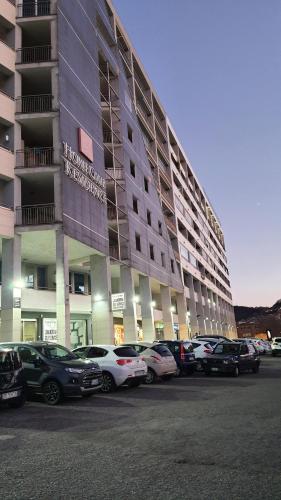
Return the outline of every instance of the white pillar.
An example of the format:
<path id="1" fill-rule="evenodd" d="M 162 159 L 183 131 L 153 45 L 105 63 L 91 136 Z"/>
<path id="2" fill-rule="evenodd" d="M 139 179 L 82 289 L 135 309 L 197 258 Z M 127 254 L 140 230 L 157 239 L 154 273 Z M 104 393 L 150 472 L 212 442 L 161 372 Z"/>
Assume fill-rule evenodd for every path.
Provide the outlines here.
<path id="1" fill-rule="evenodd" d="M 109 257 L 98 255 L 93 255 L 90 257 L 91 273 L 91 299 L 92 319 L 93 341 L 94 344 L 114 344 L 114 338 L 113 317 L 111 309 L 111 280 L 110 261 Z"/>
<path id="2" fill-rule="evenodd" d="M 163 319 L 163 325 L 164 327 L 163 332 L 164 340 L 174 340 L 175 337 L 173 323 L 173 318 L 171 308 L 171 292 L 169 287 L 161 285 L 160 288 L 161 299 Z"/>
<path id="3" fill-rule="evenodd" d="M 188 336 L 187 315 L 187 311 L 186 300 L 184 293 L 176 293 L 177 311 L 178 315 L 179 331 L 179 339 L 181 340 L 185 340 L 189 337 Z"/>
<path id="4" fill-rule="evenodd" d="M 152 295 L 150 283 L 150 279 L 148 276 L 140 275 L 139 278 L 139 285 L 141 306 L 142 322 L 143 337 L 144 341 L 151 342 L 155 341 L 155 334 L 154 319 L 152 303 Z"/>
<path id="5" fill-rule="evenodd" d="M 21 235 L 15 234 L 13 239 L 2 239 L 2 278 L 1 301 L 1 320 L 0 341 L 21 341 Z"/>
<path id="6" fill-rule="evenodd" d="M 131 267 L 121 265 L 120 270 L 120 291 L 125 292 L 126 300 L 126 307 L 123 312 L 124 342 L 133 342 L 137 340 L 137 321 L 135 296 L 134 283 L 132 271 Z"/>
<path id="7" fill-rule="evenodd" d="M 206 333 L 208 335 L 212 335 L 212 328 L 211 313 L 207 288 L 205 285 L 201 284 L 202 295 L 204 298 L 205 304 L 203 308 L 204 310 L 204 317 Z"/>
<path id="8" fill-rule="evenodd" d="M 192 275 L 188 274 L 185 279 L 189 290 L 189 314 L 190 312 L 189 320 L 191 332 L 191 336 L 199 332 L 199 327 L 198 322 L 196 305 L 195 296 L 195 292 L 194 281 Z"/>
<path id="9" fill-rule="evenodd" d="M 68 237 L 64 235 L 63 230 L 61 229 L 56 230 L 56 306 L 57 328 L 58 342 L 63 345 L 69 348 L 71 347 L 70 330 L 70 314 L 69 291 L 69 275 L 68 252 Z"/>
<path id="10" fill-rule="evenodd" d="M 200 281 L 195 281 L 194 284 L 195 290 L 197 294 L 197 300 L 198 298 L 196 310 L 197 308 L 197 317 L 199 329 L 198 333 L 202 335 L 206 334 L 206 333 L 205 314 L 203 304 L 202 296 L 201 285 Z"/>

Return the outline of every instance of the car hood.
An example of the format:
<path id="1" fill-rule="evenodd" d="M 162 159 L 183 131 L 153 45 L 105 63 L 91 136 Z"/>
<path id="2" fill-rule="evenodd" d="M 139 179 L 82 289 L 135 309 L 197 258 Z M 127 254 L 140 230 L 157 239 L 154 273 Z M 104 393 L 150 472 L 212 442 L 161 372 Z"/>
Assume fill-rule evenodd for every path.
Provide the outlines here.
<path id="1" fill-rule="evenodd" d="M 66 368 L 81 368 L 86 370 L 87 369 L 92 369 L 94 368 L 99 369 L 99 365 L 95 362 L 91 360 L 86 360 L 79 358 L 80 359 L 67 360 L 63 361 L 63 360 L 60 361 L 56 360 L 52 360 L 52 364 L 53 363 L 57 366 L 62 366 Z"/>

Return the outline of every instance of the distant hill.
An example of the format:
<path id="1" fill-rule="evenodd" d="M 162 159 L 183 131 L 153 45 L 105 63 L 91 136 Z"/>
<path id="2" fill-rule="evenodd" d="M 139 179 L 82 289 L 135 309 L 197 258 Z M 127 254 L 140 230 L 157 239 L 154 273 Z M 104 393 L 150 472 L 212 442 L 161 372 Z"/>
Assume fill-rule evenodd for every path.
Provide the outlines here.
<path id="1" fill-rule="evenodd" d="M 255 307 L 235 306 L 234 309 L 238 333 L 243 332 L 244 334 L 249 333 L 257 333 L 266 332 L 267 329 L 271 330 L 273 336 L 280 335 L 281 333 L 281 300 L 279 300 L 271 307 Z"/>

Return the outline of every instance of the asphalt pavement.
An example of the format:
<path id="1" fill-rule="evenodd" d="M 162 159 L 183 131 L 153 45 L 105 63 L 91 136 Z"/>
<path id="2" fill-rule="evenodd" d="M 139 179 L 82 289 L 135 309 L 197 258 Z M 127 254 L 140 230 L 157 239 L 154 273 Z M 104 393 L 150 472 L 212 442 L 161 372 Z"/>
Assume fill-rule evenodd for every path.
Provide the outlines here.
<path id="1" fill-rule="evenodd" d="M 73 398 L 56 407 L 48 407 L 39 400 L 30 400 L 22 410 L 0 409 L 0 500 L 20 500 L 62 499 L 125 500 L 129 499 L 150 500 L 184 500 L 281 499 L 281 358 L 263 357 L 260 374 L 244 374 L 237 378 L 226 376 L 205 377 L 202 373 L 157 384 L 132 389 L 124 388 L 111 395 L 97 394 L 88 399 Z"/>

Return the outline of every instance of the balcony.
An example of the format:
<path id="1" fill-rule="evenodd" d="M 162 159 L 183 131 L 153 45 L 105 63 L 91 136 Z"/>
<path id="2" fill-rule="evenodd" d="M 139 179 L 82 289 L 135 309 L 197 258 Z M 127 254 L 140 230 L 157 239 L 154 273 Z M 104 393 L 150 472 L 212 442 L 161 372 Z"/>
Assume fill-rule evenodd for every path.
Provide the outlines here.
<path id="1" fill-rule="evenodd" d="M 27 168 L 46 167 L 54 165 L 54 149 L 51 147 L 37 147 L 33 148 L 26 148 L 22 150 L 18 150 L 16 153 L 16 168 Z"/>
<path id="2" fill-rule="evenodd" d="M 170 207 L 174 210 L 174 207 L 173 198 L 169 191 L 161 190 L 161 194 L 165 201 L 166 202 L 167 202 Z"/>
<path id="3" fill-rule="evenodd" d="M 14 213 L 11 209 L 6 207 L 0 206 L 0 237 L 3 237 L 10 238 L 14 236 Z"/>
<path id="4" fill-rule="evenodd" d="M 120 181 L 124 180 L 124 173 L 123 168 L 107 168 L 105 169 L 106 175 L 106 181 L 112 181 L 117 180 L 115 181 Z"/>
<path id="5" fill-rule="evenodd" d="M 20 97 L 16 99 L 16 112 L 24 114 L 35 113 L 44 113 L 53 111 L 53 107 L 52 102 L 53 100 L 53 96 L 49 94 L 44 94 L 40 95 L 29 95 Z"/>
<path id="6" fill-rule="evenodd" d="M 0 92 L 0 117 L 10 124 L 14 124 L 15 101 L 9 96 L 1 91 Z"/>
<path id="7" fill-rule="evenodd" d="M 18 4 L 17 9 L 17 17 L 21 18 L 36 17 L 47 16 L 55 14 L 55 9 L 53 5 L 51 5 L 51 1 L 39 0 L 37 2 L 33 1 L 27 2 L 22 3 L 24 4 Z"/>
<path id="8" fill-rule="evenodd" d="M 51 224 L 55 223 L 55 204 L 43 204 L 41 205 L 32 205 L 17 207 L 16 210 L 16 225 L 31 226 L 42 225 L 47 224 Z"/>
<path id="9" fill-rule="evenodd" d="M 50 62 L 52 58 L 51 55 L 51 49 L 52 49 L 51 45 L 40 45 L 42 46 L 24 47 L 17 50 L 16 55 L 16 64 L 28 64 L 37 63 Z"/>
<path id="10" fill-rule="evenodd" d="M 170 218 L 166 217 L 165 218 L 166 225 L 168 226 L 169 230 L 170 229 L 176 234 L 177 234 L 177 230 L 176 225 Z"/>
<path id="11" fill-rule="evenodd" d="M 14 73 L 15 69 L 15 51 L 11 48 L 4 42 L 0 39 L 0 46 L 1 62 L 1 66 L 2 66 L 7 69 L 12 73 Z"/>
<path id="12" fill-rule="evenodd" d="M 16 11 L 15 6 L 15 0 L 0 0 L 0 9 L 1 15 L 4 19 L 10 23 L 10 24 L 15 25 L 15 15 Z"/>
<path id="13" fill-rule="evenodd" d="M 7 179 L 11 179 L 14 178 L 14 154 L 10 151 L 0 146 L 0 177 L 3 177 Z"/>

